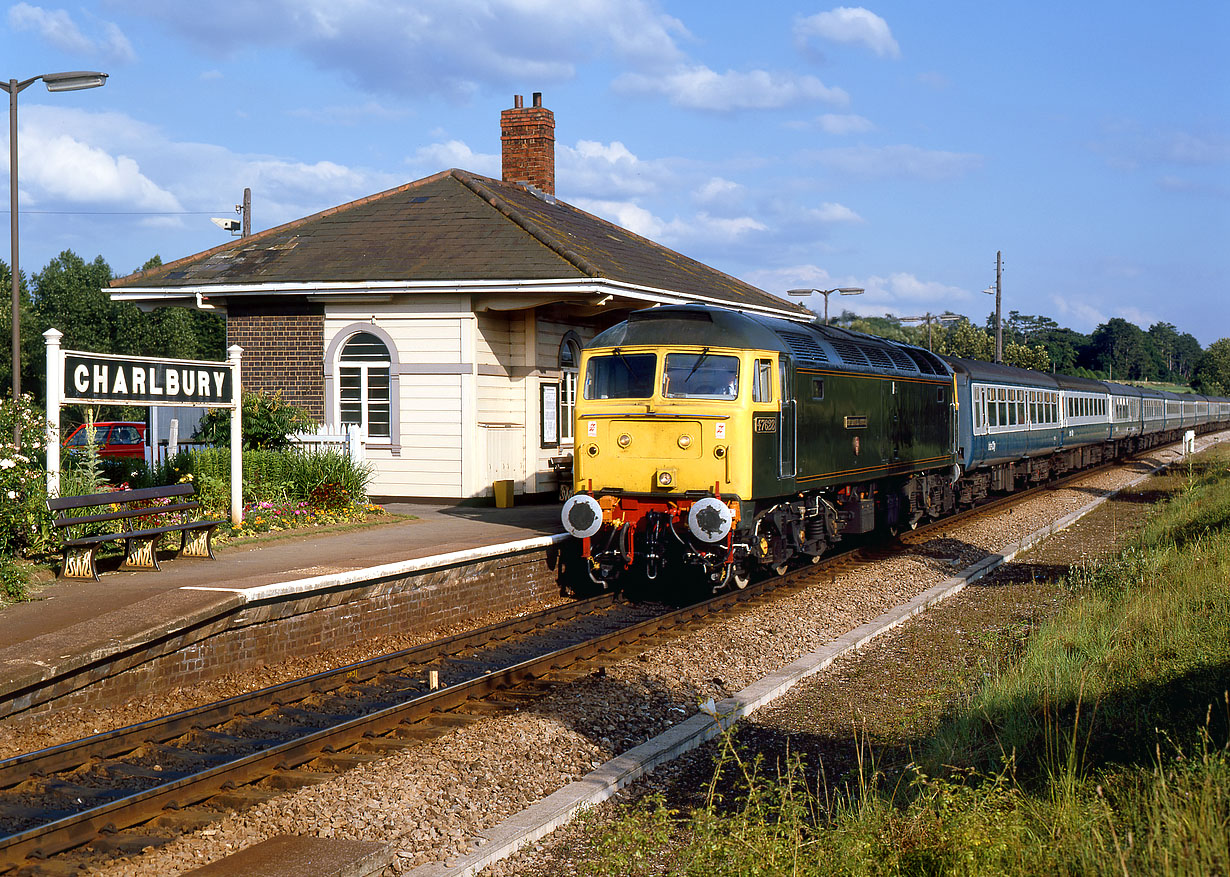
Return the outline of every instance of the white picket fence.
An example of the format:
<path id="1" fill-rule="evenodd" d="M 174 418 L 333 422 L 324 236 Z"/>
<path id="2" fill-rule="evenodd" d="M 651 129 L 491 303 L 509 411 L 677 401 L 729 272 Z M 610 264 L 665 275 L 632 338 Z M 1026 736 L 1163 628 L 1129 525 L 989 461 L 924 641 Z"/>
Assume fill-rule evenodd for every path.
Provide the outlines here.
<path id="1" fill-rule="evenodd" d="M 355 424 L 348 424 L 340 427 L 326 425 L 319 427 L 316 431 L 295 433 L 289 436 L 292 446 L 305 452 L 334 450 L 347 454 L 355 464 L 365 463 L 367 438 L 361 427 Z M 147 448 L 147 461 L 160 462 L 166 458 L 172 447 L 178 451 L 209 447 L 206 443 L 178 440 L 177 430 L 173 426 L 169 439 L 152 448 Z"/>
<path id="2" fill-rule="evenodd" d="M 305 451 L 322 451 L 333 450 L 340 451 L 348 455 L 352 462 L 359 464 L 365 462 L 367 437 L 361 426 L 356 424 L 348 424 L 341 426 L 323 425 L 313 432 L 303 432 L 292 434 L 289 438 L 294 446 Z"/>

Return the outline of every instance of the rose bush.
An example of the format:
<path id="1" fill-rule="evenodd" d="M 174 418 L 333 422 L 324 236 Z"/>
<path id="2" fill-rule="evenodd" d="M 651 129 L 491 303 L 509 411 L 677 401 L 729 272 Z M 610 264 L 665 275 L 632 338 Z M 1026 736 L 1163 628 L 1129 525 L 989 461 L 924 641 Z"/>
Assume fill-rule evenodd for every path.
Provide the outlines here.
<path id="1" fill-rule="evenodd" d="M 0 402 L 0 560 L 10 560 L 16 557 L 37 555 L 48 547 L 51 536 L 51 518 L 46 506 L 46 474 L 43 462 L 46 443 L 46 425 L 29 395 L 25 395 L 15 401 L 9 397 Z M 14 444 L 14 430 L 20 428 L 20 444 Z"/>

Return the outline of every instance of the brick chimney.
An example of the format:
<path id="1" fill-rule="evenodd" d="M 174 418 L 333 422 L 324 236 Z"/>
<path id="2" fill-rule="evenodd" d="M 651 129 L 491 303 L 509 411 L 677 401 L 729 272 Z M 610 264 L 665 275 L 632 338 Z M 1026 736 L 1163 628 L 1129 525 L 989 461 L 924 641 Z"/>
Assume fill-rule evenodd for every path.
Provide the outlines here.
<path id="1" fill-rule="evenodd" d="M 527 183 L 554 197 L 555 188 L 554 131 L 555 125 L 553 112 L 542 107 L 542 93 L 532 93 L 533 107 L 524 107 L 522 95 L 514 95 L 514 107 L 501 112 L 502 181 Z"/>

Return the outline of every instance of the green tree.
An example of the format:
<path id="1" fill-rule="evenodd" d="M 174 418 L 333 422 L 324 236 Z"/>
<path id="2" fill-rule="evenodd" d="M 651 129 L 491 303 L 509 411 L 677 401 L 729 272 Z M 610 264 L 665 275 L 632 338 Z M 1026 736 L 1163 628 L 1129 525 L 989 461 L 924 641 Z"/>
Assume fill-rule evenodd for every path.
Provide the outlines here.
<path id="1" fill-rule="evenodd" d="M 1195 367 L 1192 382 L 1193 389 L 1200 393 L 1222 396 L 1230 395 L 1230 338 L 1223 338 L 1213 343 L 1203 354 Z"/>
<path id="2" fill-rule="evenodd" d="M 971 359 L 994 361 L 995 345 L 993 335 L 975 326 L 964 316 L 960 320 L 950 325 L 939 343 L 938 350 L 942 354 Z"/>
<path id="3" fill-rule="evenodd" d="M 1005 363 L 1014 366 L 1048 373 L 1051 369 L 1051 363 L 1046 349 L 1040 345 L 1031 346 L 1013 341 L 1005 343 L 1003 354 Z"/>
<path id="4" fill-rule="evenodd" d="M 1143 379 L 1147 371 L 1148 358 L 1145 346 L 1145 333 L 1137 326 L 1121 318 L 1113 318 L 1107 322 L 1097 327 L 1092 336 L 1088 360 L 1082 364 L 1107 371 L 1112 380 Z"/>

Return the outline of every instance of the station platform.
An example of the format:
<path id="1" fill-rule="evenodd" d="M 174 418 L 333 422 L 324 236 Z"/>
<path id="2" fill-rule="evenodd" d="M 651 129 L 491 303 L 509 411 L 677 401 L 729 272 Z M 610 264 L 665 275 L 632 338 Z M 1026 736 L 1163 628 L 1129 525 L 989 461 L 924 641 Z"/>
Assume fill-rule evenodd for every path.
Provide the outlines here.
<path id="1" fill-rule="evenodd" d="M 161 571 L 104 571 L 101 581 L 59 580 L 36 586 L 31 601 L 0 608 L 0 717 L 19 710 L 3 703 L 35 676 L 49 677 L 60 666 L 79 666 L 123 643 L 131 644 L 196 619 L 215 615 L 234 602 L 233 589 L 259 589 L 393 564 L 562 534 L 559 503 L 528 503 L 506 507 L 415 503 L 385 503 L 388 512 L 413 517 L 338 532 L 288 531 L 275 537 L 215 546 L 216 560 L 179 558 L 163 562 Z"/>

